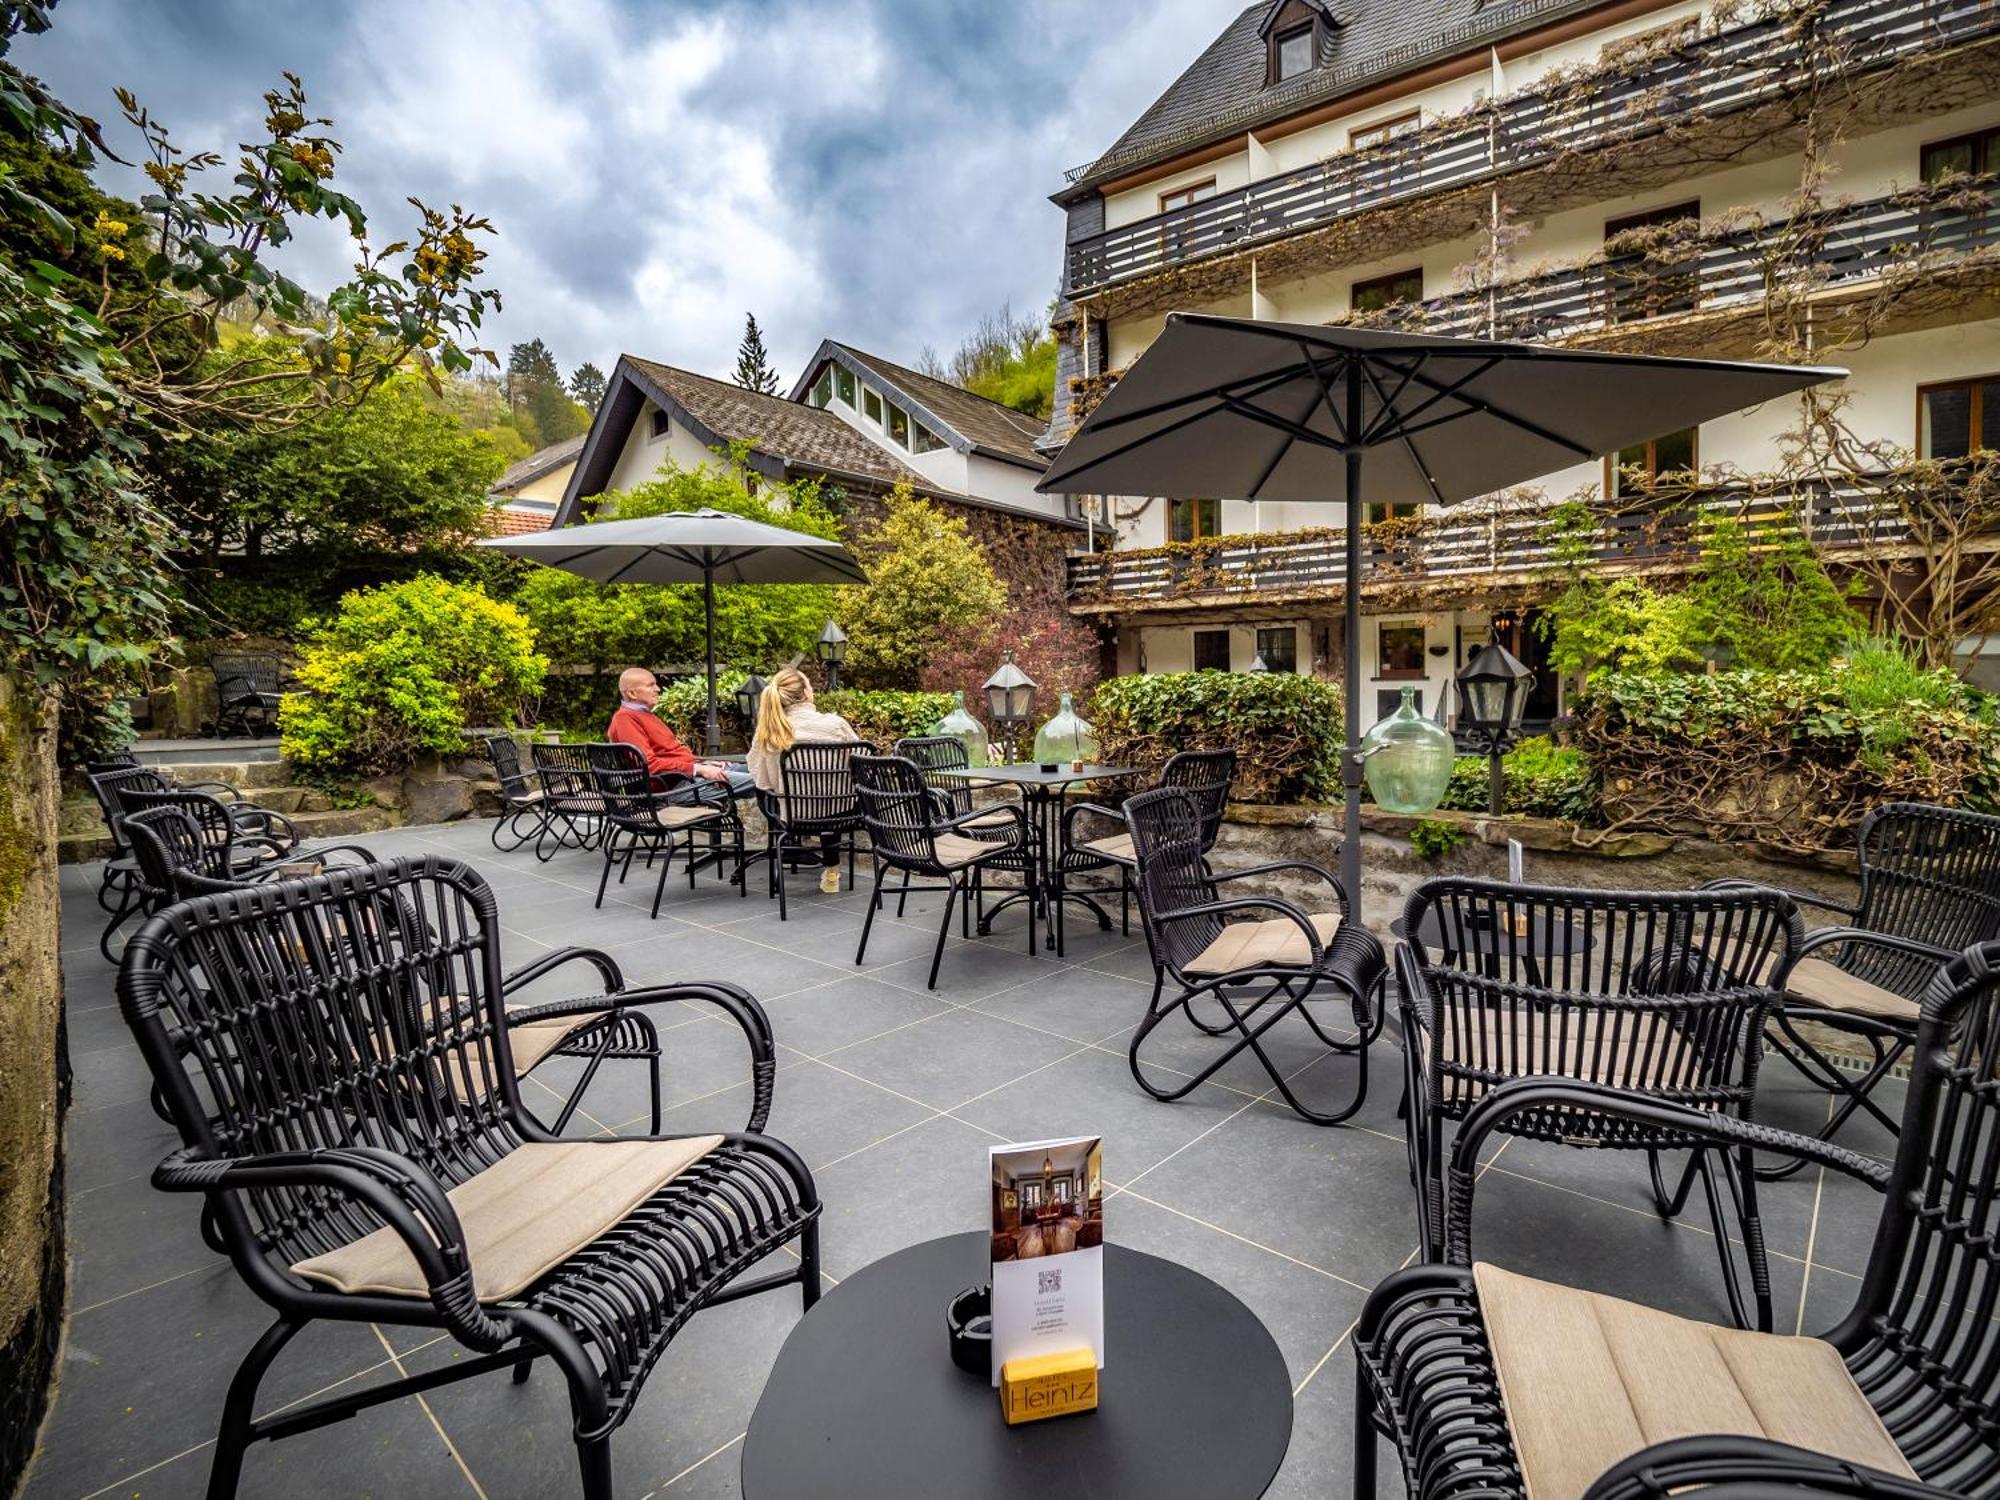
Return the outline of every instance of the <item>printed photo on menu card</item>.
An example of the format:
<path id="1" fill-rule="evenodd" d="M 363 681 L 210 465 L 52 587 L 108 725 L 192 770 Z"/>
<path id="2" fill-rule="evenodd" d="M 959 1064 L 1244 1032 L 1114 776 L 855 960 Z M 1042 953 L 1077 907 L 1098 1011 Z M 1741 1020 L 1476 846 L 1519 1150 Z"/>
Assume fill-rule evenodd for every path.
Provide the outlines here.
<path id="1" fill-rule="evenodd" d="M 1011 1359 L 1089 1347 L 1101 1369 L 1104 1363 L 1102 1263 L 1103 1231 L 1101 1139 L 1092 1137 L 1034 1142 L 993 1148 L 990 1153 L 993 1381 L 997 1386 L 1002 1365 Z"/>

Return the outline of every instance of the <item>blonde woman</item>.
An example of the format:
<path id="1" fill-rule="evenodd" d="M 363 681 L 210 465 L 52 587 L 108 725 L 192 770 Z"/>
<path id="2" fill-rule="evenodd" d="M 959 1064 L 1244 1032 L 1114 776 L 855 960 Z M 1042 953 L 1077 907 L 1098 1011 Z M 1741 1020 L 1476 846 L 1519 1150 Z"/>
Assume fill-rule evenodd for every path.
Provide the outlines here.
<path id="1" fill-rule="evenodd" d="M 762 693 L 755 732 L 745 762 L 756 787 L 775 796 L 781 792 L 780 759 L 783 751 L 798 743 L 838 743 L 858 740 L 858 735 L 843 717 L 816 709 L 811 681 L 793 666 L 779 670 Z M 821 836 L 822 875 L 819 888 L 826 894 L 837 894 L 840 888 L 839 834 L 828 833 Z"/>

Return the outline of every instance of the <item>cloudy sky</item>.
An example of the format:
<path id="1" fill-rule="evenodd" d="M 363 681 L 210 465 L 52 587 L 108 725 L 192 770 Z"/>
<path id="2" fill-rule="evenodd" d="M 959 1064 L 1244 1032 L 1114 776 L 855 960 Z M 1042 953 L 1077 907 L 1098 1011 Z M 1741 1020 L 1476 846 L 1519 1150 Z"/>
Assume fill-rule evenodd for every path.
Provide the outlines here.
<path id="1" fill-rule="evenodd" d="M 1066 168 L 1096 156 L 1236 14 L 1241 0 L 370 0 L 60 0 L 49 34 L 17 40 L 12 59 L 47 80 L 70 105 L 115 122 L 114 86 L 131 87 L 186 147 L 230 150 L 256 128 L 262 92 L 291 68 L 346 146 L 338 180 L 373 213 L 377 244 L 407 230 L 405 195 L 465 204 L 496 223 L 487 270 L 506 301 L 487 343 L 544 337 L 566 370 L 587 358 L 607 370 L 621 350 L 721 375 L 732 364 L 745 310 L 755 311 L 788 382 L 822 335 L 909 360 L 927 343 L 945 353 L 1001 302 L 1038 312 L 1054 294 L 1062 218 L 1047 200 Z M 319 291 L 340 278 L 349 255 L 337 234 L 303 236 L 285 269 Z"/>

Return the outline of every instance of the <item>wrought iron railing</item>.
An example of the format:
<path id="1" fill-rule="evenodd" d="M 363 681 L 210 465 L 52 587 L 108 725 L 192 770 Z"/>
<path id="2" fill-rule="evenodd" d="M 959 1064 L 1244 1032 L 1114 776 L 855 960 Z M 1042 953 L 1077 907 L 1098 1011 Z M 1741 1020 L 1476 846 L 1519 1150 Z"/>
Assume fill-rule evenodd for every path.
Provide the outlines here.
<path id="1" fill-rule="evenodd" d="M 1910 540 L 1901 512 L 1883 491 L 1886 472 L 1802 483 L 1779 495 L 1744 484 L 1716 484 L 1662 504 L 1603 512 L 1586 550 L 1590 564 L 1636 567 L 1685 561 L 1698 551 L 1698 527 L 1706 520 L 1727 516 L 1741 523 L 1751 544 L 1795 528 L 1819 548 L 1837 550 L 1900 545 Z M 1257 534 L 1214 544 L 1074 555 L 1068 561 L 1072 605 L 1134 606 L 1173 601 L 1203 602 L 1264 596 L 1294 597 L 1337 593 L 1344 581 L 1345 539 L 1338 531 Z M 1433 584 L 1478 580 L 1527 582 L 1555 565 L 1554 502 L 1497 506 L 1477 513 L 1464 508 L 1368 528 L 1363 564 L 1364 585 Z"/>
<path id="2" fill-rule="evenodd" d="M 1596 148 L 1657 131 L 1668 118 L 1733 112 L 1797 90 L 1809 81 L 1818 62 L 1782 19 L 1764 19 L 1729 30 L 1648 63 L 1604 77 L 1579 108 L 1574 91 L 1527 90 L 1502 99 L 1454 129 L 1422 131 L 1372 147 L 1351 150 L 1201 202 L 1111 229 L 1070 245 L 1066 262 L 1065 293 L 1080 295 L 1178 264 L 1287 237 L 1365 208 L 1435 193 L 1545 163 L 1568 151 Z M 2000 31 L 2000 5 L 1993 0 L 1832 0 L 1818 20 L 1819 46 L 1849 45 L 1845 66 L 1854 71 L 1876 70 L 1929 51 Z"/>

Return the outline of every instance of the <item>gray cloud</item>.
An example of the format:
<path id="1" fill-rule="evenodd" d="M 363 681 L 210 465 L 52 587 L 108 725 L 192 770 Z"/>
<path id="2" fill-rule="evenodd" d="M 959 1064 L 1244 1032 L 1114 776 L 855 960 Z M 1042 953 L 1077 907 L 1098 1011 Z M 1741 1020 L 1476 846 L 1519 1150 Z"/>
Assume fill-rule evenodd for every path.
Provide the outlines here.
<path id="1" fill-rule="evenodd" d="M 909 360 L 925 343 L 946 350 L 1000 302 L 1038 310 L 1054 292 L 1060 254 L 1061 214 L 1046 201 L 1067 168 L 1098 153 L 1233 16 L 1233 0 L 426 0 L 317 4 L 230 0 L 61 0 L 50 34 L 18 41 L 13 56 L 76 106 L 110 120 L 112 86 L 131 86 L 186 146 L 227 150 L 255 129 L 262 91 L 290 67 L 346 145 L 340 180 L 375 212 L 378 241 L 407 227 L 406 193 L 482 211 L 499 229 L 487 266 L 506 308 L 486 330 L 492 346 L 540 335 L 568 368 L 587 358 L 606 368 L 621 349 L 720 374 L 731 365 L 745 310 L 754 310 L 787 377 L 826 334 Z M 320 288 L 342 276 L 352 249 L 330 227 L 314 227 L 287 252 L 289 273 Z"/>

